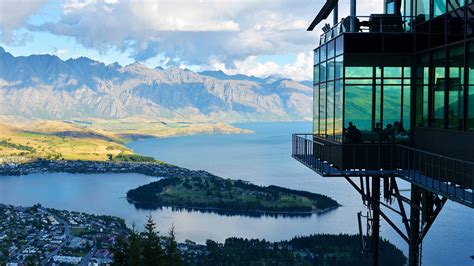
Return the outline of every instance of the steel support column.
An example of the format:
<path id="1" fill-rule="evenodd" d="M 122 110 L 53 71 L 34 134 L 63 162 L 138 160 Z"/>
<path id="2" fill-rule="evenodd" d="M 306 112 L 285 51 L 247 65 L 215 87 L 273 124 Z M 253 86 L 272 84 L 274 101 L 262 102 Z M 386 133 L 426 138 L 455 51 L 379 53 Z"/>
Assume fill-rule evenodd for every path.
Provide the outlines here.
<path id="1" fill-rule="evenodd" d="M 420 262 L 419 260 L 420 256 L 419 241 L 418 241 L 420 233 L 420 209 L 412 207 L 410 209 L 410 220 L 409 243 L 409 266 L 418 266 Z M 420 206 L 421 202 L 421 190 L 417 186 L 412 184 L 411 187 L 411 204 L 415 206 Z"/>
<path id="2" fill-rule="evenodd" d="M 372 240 L 373 264 L 375 266 L 379 266 L 379 250 L 380 228 L 380 177 L 374 176 L 376 177 L 372 177 L 372 199 L 371 203 L 372 209 L 372 215 L 373 219 L 372 224 L 372 237 L 371 235 Z"/>

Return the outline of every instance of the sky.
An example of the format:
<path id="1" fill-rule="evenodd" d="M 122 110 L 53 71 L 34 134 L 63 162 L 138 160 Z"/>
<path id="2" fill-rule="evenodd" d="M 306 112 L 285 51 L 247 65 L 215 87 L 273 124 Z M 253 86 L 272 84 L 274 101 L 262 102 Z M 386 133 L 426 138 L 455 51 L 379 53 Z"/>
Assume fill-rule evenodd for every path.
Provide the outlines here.
<path id="1" fill-rule="evenodd" d="M 307 28 L 326 0 L 113 0 L 0 0 L 0 46 L 15 56 L 25 56 L 33 54 L 53 54 L 65 60 L 71 58 L 86 57 L 109 64 L 116 62 L 123 65 L 139 62 L 151 68 L 159 66 L 165 68 L 175 66 L 196 71 L 211 70 L 221 70 L 228 74 L 242 74 L 262 77 L 277 75 L 298 80 L 312 80 L 312 51 L 317 45 L 321 31 L 319 26 L 314 32 L 306 32 Z M 368 0 L 359 0 L 358 15 L 382 12 L 382 1 Z M 349 0 L 340 0 L 340 17 L 348 14 Z M 327 21 L 332 21 L 331 14 Z"/>

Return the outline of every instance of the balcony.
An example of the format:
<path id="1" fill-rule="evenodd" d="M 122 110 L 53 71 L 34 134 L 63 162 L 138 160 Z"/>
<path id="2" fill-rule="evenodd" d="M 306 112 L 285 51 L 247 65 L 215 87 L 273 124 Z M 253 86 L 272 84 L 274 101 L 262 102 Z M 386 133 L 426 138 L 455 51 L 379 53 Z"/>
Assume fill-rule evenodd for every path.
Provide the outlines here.
<path id="1" fill-rule="evenodd" d="M 343 33 L 402 33 L 410 31 L 410 26 L 412 23 L 413 17 L 384 14 L 373 14 L 369 16 L 357 16 L 353 17 L 349 16 L 343 19 L 334 26 L 323 29 L 325 31 L 320 38 L 320 46 L 327 42 Z"/>
<path id="2" fill-rule="evenodd" d="M 398 177 L 423 188 L 473 208 L 474 168 L 474 163 L 431 153 L 395 143 L 385 143 L 379 142 L 371 143 L 349 144 L 343 143 L 325 136 L 309 134 L 293 134 L 292 157 L 324 177 L 361 177 L 365 176 L 384 177 Z"/>

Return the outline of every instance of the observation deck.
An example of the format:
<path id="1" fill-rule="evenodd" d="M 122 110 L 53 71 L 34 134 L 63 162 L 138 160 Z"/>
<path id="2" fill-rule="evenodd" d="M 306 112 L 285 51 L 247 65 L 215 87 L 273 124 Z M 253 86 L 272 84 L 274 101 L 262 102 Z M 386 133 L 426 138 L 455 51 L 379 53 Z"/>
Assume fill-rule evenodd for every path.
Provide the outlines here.
<path id="1" fill-rule="evenodd" d="M 394 143 L 374 142 L 351 144 L 342 142 L 336 138 L 310 134 L 294 134 L 292 138 L 292 157 L 311 169 L 323 177 L 398 177 L 415 185 L 451 200 L 455 201 L 474 209 L 473 195 L 474 181 L 474 163 L 440 155 Z"/>

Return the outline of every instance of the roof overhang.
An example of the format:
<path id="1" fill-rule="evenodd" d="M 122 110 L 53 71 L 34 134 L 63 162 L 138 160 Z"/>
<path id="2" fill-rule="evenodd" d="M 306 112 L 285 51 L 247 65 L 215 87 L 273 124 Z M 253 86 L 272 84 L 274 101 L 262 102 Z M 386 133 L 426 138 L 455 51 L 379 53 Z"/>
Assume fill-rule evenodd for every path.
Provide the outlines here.
<path id="1" fill-rule="evenodd" d="M 334 9 L 337 5 L 338 4 L 338 0 L 327 0 L 326 2 L 315 18 L 310 25 L 307 30 L 308 31 L 312 31 L 322 20 L 326 19 L 329 15 Z"/>

